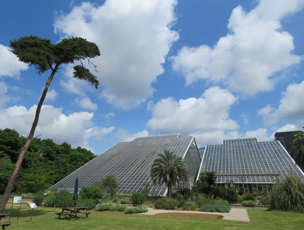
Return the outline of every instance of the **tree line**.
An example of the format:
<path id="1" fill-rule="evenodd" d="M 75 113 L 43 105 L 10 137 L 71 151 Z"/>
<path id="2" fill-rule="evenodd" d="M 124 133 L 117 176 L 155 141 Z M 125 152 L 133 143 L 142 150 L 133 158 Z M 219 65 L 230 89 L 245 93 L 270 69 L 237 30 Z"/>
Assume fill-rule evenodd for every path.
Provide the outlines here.
<path id="1" fill-rule="evenodd" d="M 21 168 L 17 177 L 13 191 L 18 192 L 30 192 L 34 193 L 47 188 L 56 183 L 95 157 L 95 155 L 90 151 L 84 148 L 79 147 L 75 148 L 71 148 L 71 145 L 65 142 L 59 145 L 55 143 L 50 139 L 42 139 L 35 137 L 37 138 L 33 138 L 32 142 L 22 163 Z M 26 137 L 20 135 L 17 131 L 10 129 L 0 130 L 0 194 L 4 194 L 3 193 L 12 173 L 20 151 L 24 144 Z"/>

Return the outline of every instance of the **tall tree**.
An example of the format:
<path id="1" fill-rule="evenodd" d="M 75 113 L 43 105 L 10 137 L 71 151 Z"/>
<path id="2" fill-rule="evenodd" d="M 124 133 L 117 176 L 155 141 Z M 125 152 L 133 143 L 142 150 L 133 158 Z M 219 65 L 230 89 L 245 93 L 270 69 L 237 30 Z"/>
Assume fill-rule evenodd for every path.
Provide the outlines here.
<path id="1" fill-rule="evenodd" d="M 290 154 L 301 169 L 304 171 L 304 132 L 302 131 L 295 131 L 292 135 L 294 139 L 293 140 L 287 147 L 288 150 Z M 302 128 L 304 128 L 303 126 Z"/>
<path id="2" fill-rule="evenodd" d="M 182 181 L 187 181 L 188 179 L 188 173 L 187 166 L 181 157 L 179 157 L 174 153 L 167 150 L 166 151 L 165 149 L 164 154 L 160 154 L 159 153 L 158 158 L 156 158 L 152 166 L 151 171 L 151 177 L 154 183 L 158 182 L 160 183 L 164 183 L 167 185 L 168 189 L 168 194 L 167 192 L 168 197 L 172 197 L 172 187 L 173 185 L 177 185 Z"/>
<path id="3" fill-rule="evenodd" d="M 26 141 L 19 155 L 14 169 L 6 188 L 0 203 L 0 213 L 3 211 L 8 200 L 24 157 L 29 147 L 34 135 L 38 122 L 41 109 L 50 85 L 56 73 L 62 66 L 64 64 L 74 63 L 76 61 L 80 61 L 81 65 L 74 66 L 73 78 L 85 80 L 93 84 L 97 89 L 99 83 L 96 77 L 86 68 L 82 64 L 81 60 L 87 59 L 90 65 L 93 63 L 89 59 L 101 55 L 98 46 L 94 43 L 80 37 L 66 38 L 56 44 L 52 44 L 50 40 L 41 38 L 34 36 L 26 36 L 20 38 L 17 40 L 10 41 L 10 46 L 12 47 L 11 52 L 15 54 L 19 59 L 21 61 L 35 66 L 39 74 L 43 73 L 49 70 L 52 72 L 48 78 L 37 107 L 34 120 L 30 131 Z"/>

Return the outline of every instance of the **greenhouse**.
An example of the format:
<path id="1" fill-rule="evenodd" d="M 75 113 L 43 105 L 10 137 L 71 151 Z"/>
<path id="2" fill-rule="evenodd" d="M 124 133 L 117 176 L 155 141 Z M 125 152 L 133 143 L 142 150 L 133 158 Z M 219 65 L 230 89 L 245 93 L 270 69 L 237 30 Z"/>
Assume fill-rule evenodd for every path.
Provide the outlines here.
<path id="1" fill-rule="evenodd" d="M 231 182 L 243 185 L 244 190 L 248 190 L 250 186 L 252 190 L 258 190 L 258 187 L 262 185 L 272 185 L 276 183 L 277 179 L 283 178 L 287 175 L 292 175 L 300 177 L 304 182 L 304 177 L 303 173 L 286 150 L 279 141 L 272 141 L 260 142 L 255 138 L 241 138 L 243 139 L 224 140 L 223 144 L 213 145 L 208 145 L 203 150 L 202 159 L 199 171 L 199 173 L 204 172 L 213 171 L 217 173 L 217 184 L 227 184 Z"/>
<path id="2" fill-rule="evenodd" d="M 95 182 L 100 181 L 108 175 L 115 175 L 118 183 L 118 192 L 122 194 L 130 194 L 134 192 L 140 192 L 144 189 L 148 189 L 150 195 L 154 195 L 165 196 L 167 192 L 167 188 L 165 184 L 157 185 L 159 184 L 154 185 L 150 176 L 151 167 L 158 154 L 164 153 L 164 150 L 168 150 L 183 158 L 187 165 L 188 169 L 188 181 L 186 185 L 191 188 L 197 175 L 200 163 L 200 157 L 194 137 L 182 137 L 178 134 L 174 134 L 170 135 L 164 135 L 138 138 L 129 142 L 122 142 L 115 145 L 86 164 L 63 179 L 51 187 L 66 189 L 73 192 L 75 180 L 78 176 L 80 187 L 93 185 Z"/>

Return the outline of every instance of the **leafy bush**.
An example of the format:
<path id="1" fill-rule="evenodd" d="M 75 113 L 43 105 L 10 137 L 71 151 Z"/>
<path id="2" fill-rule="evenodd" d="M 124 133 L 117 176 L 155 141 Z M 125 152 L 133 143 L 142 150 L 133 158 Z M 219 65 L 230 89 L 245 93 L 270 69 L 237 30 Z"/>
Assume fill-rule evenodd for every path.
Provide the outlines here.
<path id="1" fill-rule="evenodd" d="M 270 194 L 270 208 L 273 209 L 294 210 L 292 211 L 303 211 L 304 209 L 304 185 L 303 181 L 299 178 L 294 176 L 286 176 L 285 179 L 279 180 L 275 186 L 274 187 Z"/>
<path id="2" fill-rule="evenodd" d="M 224 189 L 226 188 L 221 188 L 219 193 L 219 195 L 222 199 L 227 200 L 230 204 L 235 203 L 237 203 L 238 202 L 240 198 L 236 190 L 234 189 L 236 188 L 230 188 Z"/>
<path id="3" fill-rule="evenodd" d="M 198 208 L 198 205 L 192 202 L 186 202 L 182 207 L 183 210 L 195 210 L 193 209 Z"/>
<path id="4" fill-rule="evenodd" d="M 135 192 L 131 195 L 131 199 L 133 206 L 137 206 L 142 205 L 145 201 L 146 199 L 146 195 L 141 193 Z"/>
<path id="5" fill-rule="evenodd" d="M 126 211 L 124 210 L 128 207 L 121 205 L 117 207 L 117 211 L 122 211 L 120 212 Z"/>
<path id="6" fill-rule="evenodd" d="M 170 210 L 175 209 L 180 205 L 180 202 L 174 199 L 170 198 L 164 198 L 157 200 L 155 203 L 155 208 L 160 209 L 166 209 Z"/>
<path id="7" fill-rule="evenodd" d="M 259 201 L 261 205 L 270 205 L 270 200 L 263 199 Z"/>
<path id="8" fill-rule="evenodd" d="M 215 200 L 212 199 L 208 197 L 205 197 L 197 201 L 198 206 L 200 207 L 206 204 L 215 204 Z"/>
<path id="9" fill-rule="evenodd" d="M 43 204 L 44 196 L 44 195 L 40 193 L 36 195 L 35 195 L 33 199 L 33 201 L 37 206 L 41 206 Z"/>
<path id="10" fill-rule="evenodd" d="M 256 198 L 253 194 L 247 193 L 243 195 L 242 195 L 240 200 L 243 201 L 251 200 L 256 202 Z"/>
<path id="11" fill-rule="evenodd" d="M 256 201 L 250 200 L 246 200 L 242 202 L 242 205 L 246 207 L 253 207 L 257 206 L 257 205 Z"/>
<path id="12" fill-rule="evenodd" d="M 72 194 L 68 192 L 70 191 L 64 190 L 59 190 L 61 191 L 47 194 L 44 204 L 47 207 L 69 207 L 74 205 L 74 201 L 72 198 Z"/>
<path id="13" fill-rule="evenodd" d="M 86 199 L 93 199 L 97 201 L 102 198 L 102 196 L 103 190 L 102 192 L 101 188 L 94 186 L 83 186 L 80 191 L 79 194 L 81 199 L 85 200 Z"/>
<path id="14" fill-rule="evenodd" d="M 110 206 L 109 208 L 110 204 L 108 203 L 100 203 L 98 204 L 97 204 L 95 209 L 97 210 L 95 211 L 103 211 L 110 210 Z"/>
<path id="15" fill-rule="evenodd" d="M 127 197 L 124 197 L 118 200 L 121 204 L 131 204 L 132 203 L 131 198 Z"/>
<path id="16" fill-rule="evenodd" d="M 230 210 L 229 206 L 222 204 L 205 204 L 200 207 L 200 211 L 207 212 L 215 212 L 228 213 Z"/>
<path id="17" fill-rule="evenodd" d="M 47 194 L 44 204 L 46 207 L 54 207 L 55 205 L 56 197 L 54 193 L 51 193 Z"/>
<path id="18" fill-rule="evenodd" d="M 229 202 L 226 200 L 218 200 L 217 203 L 218 204 L 229 206 Z"/>
<path id="19" fill-rule="evenodd" d="M 82 199 L 77 202 L 79 206 L 84 206 L 88 207 L 89 210 L 92 210 L 96 205 L 96 200 L 94 199 Z"/>
<path id="20" fill-rule="evenodd" d="M 125 214 L 141 213 L 143 213 L 148 212 L 148 211 L 147 207 L 143 206 L 138 206 L 134 207 L 129 207 L 125 209 Z"/>

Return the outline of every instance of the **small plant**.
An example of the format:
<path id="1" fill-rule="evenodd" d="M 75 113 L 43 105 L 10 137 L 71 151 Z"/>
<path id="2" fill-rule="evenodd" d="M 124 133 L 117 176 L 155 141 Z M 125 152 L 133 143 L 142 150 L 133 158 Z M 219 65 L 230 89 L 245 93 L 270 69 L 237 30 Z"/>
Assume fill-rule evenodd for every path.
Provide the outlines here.
<path id="1" fill-rule="evenodd" d="M 33 201 L 37 206 L 41 206 L 43 203 L 44 198 L 43 194 L 39 193 L 40 194 L 35 195 L 33 199 Z"/>
<path id="2" fill-rule="evenodd" d="M 215 204 L 215 200 L 212 199 L 208 197 L 203 197 L 203 198 L 197 201 L 198 206 L 200 207 L 206 204 Z"/>
<path id="3" fill-rule="evenodd" d="M 97 204 L 95 209 L 97 210 L 95 211 L 106 211 L 110 209 L 110 204 L 108 203 L 99 203 L 100 204 Z"/>
<path id="4" fill-rule="evenodd" d="M 263 199 L 259 201 L 261 205 L 267 206 L 270 205 L 270 200 Z"/>
<path id="5" fill-rule="evenodd" d="M 229 202 L 226 200 L 219 200 L 218 199 L 217 204 L 221 204 L 224 205 L 229 206 Z"/>
<path id="6" fill-rule="evenodd" d="M 138 206 L 134 207 L 129 207 L 125 209 L 125 214 L 141 213 L 143 213 L 148 212 L 148 211 L 147 207 L 143 206 Z"/>
<path id="7" fill-rule="evenodd" d="M 122 205 L 121 205 L 117 207 L 117 211 L 124 212 L 127 207 Z"/>
<path id="8" fill-rule="evenodd" d="M 94 199 L 82 199 L 78 201 L 78 205 L 80 206 L 84 206 L 88 207 L 89 210 L 91 210 L 95 207 L 96 203 L 96 200 Z"/>
<path id="9" fill-rule="evenodd" d="M 257 206 L 257 205 L 256 201 L 250 200 L 246 200 L 242 202 L 242 205 L 246 207 L 253 207 Z"/>
<path id="10" fill-rule="evenodd" d="M 213 212 L 228 213 L 230 210 L 229 206 L 222 204 L 204 204 L 204 205 L 200 207 L 200 211 L 205 212 Z"/>
<path id="11" fill-rule="evenodd" d="M 131 199 L 133 206 L 137 206 L 141 205 L 145 202 L 146 198 L 145 194 L 140 193 L 136 192 L 135 192 L 131 195 Z"/>
<path id="12" fill-rule="evenodd" d="M 199 207 L 198 206 L 198 205 L 193 202 L 186 202 L 182 207 L 183 210 L 194 210 Z"/>
<path id="13" fill-rule="evenodd" d="M 99 187 L 93 186 L 83 186 L 80 191 L 79 194 L 82 200 L 83 199 L 95 199 L 97 201 L 102 198 L 102 192 L 103 192 Z"/>
<path id="14" fill-rule="evenodd" d="M 244 201 L 251 200 L 256 202 L 256 198 L 253 194 L 247 193 L 241 196 L 241 201 Z"/>
<path id="15" fill-rule="evenodd" d="M 160 209 L 165 209 L 172 210 L 177 208 L 178 206 L 179 208 L 180 202 L 174 199 L 170 198 L 164 198 L 157 200 L 155 203 L 155 208 Z"/>
<path id="16" fill-rule="evenodd" d="M 286 176 L 285 179 L 279 180 L 275 186 L 274 187 L 270 194 L 270 208 L 273 209 L 294 210 L 292 211 L 303 211 L 304 209 L 304 184 L 302 180 L 298 177 L 292 176 Z"/>
<path id="17" fill-rule="evenodd" d="M 131 198 L 127 197 L 122 197 L 124 198 L 120 198 L 118 201 L 122 204 L 131 204 L 132 203 Z"/>

